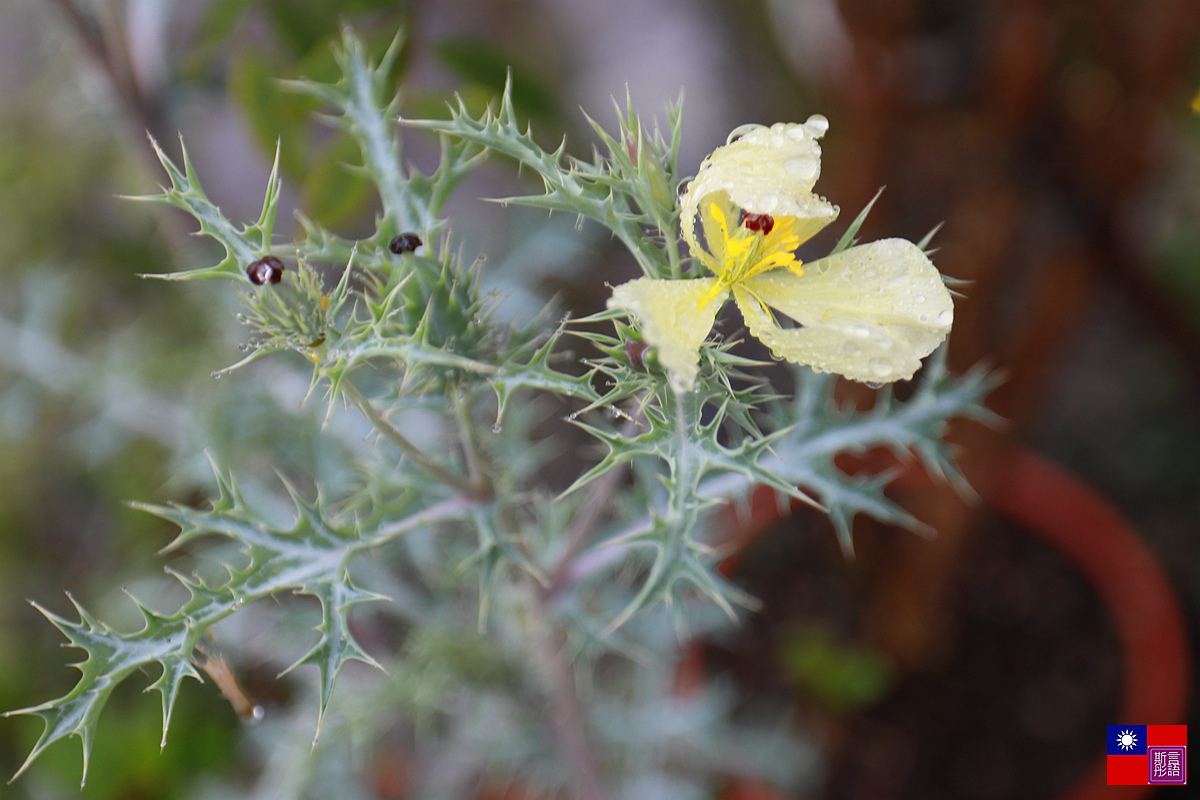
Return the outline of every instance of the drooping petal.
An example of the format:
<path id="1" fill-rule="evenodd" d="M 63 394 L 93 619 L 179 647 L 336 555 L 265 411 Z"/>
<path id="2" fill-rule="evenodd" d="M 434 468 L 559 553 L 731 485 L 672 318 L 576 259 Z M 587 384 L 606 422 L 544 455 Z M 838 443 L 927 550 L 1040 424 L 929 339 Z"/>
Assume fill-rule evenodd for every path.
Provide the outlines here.
<path id="1" fill-rule="evenodd" d="M 728 290 L 723 291 L 712 301 L 700 308 L 700 301 L 716 283 L 716 279 L 668 280 L 641 278 L 616 286 L 607 307 L 628 310 L 638 319 L 647 343 L 656 349 L 659 361 L 667 371 L 673 388 L 677 391 L 688 391 L 693 386 L 698 370 L 700 348 L 713 326 L 716 314 L 728 296 Z"/>
<path id="2" fill-rule="evenodd" d="M 733 205 L 753 214 L 796 217 L 796 230 L 802 243 L 836 218 L 839 209 L 811 192 L 820 172 L 820 147 L 817 141 L 829 126 L 821 115 L 814 115 L 804 124 L 778 123 L 770 127 L 750 125 L 735 129 L 730 138 L 739 137 L 714 151 L 703 163 L 696 177 L 690 184 L 681 201 L 681 221 L 683 234 L 693 255 L 702 252 L 696 237 L 695 225 L 698 212 L 717 197 L 725 205 Z M 706 236 L 712 238 L 706 224 Z"/>
<path id="3" fill-rule="evenodd" d="M 777 356 L 827 372 L 834 372 L 858 381 L 883 383 L 911 378 L 923 359 L 945 339 L 953 320 L 953 302 L 935 267 L 916 245 L 904 239 L 887 239 L 851 248 L 837 255 L 806 264 L 802 277 L 786 270 L 774 270 L 748 279 L 735 288 L 735 297 L 750 332 L 766 344 Z M 795 321 L 800 327 L 781 328 L 761 305 L 765 303 Z"/>

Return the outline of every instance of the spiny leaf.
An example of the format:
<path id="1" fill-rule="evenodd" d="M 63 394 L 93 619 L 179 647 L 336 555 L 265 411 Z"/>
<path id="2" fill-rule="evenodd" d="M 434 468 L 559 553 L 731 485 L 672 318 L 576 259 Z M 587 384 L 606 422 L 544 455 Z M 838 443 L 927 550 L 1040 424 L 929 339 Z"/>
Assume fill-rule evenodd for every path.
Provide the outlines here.
<path id="1" fill-rule="evenodd" d="M 677 258 L 673 255 L 676 244 L 673 223 L 658 216 L 633 210 L 637 196 L 653 194 L 650 187 L 634 187 L 613 174 L 611 163 L 598 156 L 593 164 L 565 159 L 565 142 L 552 151 L 546 151 L 535 141 L 528 125 L 522 130 L 512 102 L 510 79 L 501 97 L 498 110 L 488 109 L 480 119 L 471 118 L 461 98 L 457 107 L 451 106 L 450 120 L 405 120 L 405 125 L 438 132 L 506 156 L 539 175 L 544 183 L 544 194 L 503 198 L 499 201 L 577 214 L 592 219 L 609 228 L 637 259 L 645 274 L 661 278 L 678 273 Z M 668 250 L 658 248 L 641 226 L 662 224 L 670 230 L 659 232 L 668 239 Z"/>
<path id="2" fill-rule="evenodd" d="M 172 280 L 215 279 L 220 278 L 237 280 L 249 284 L 249 279 L 244 271 L 248 265 L 271 252 L 273 226 L 279 198 L 280 182 L 278 177 L 279 154 L 277 150 L 259 220 L 239 231 L 206 196 L 181 139 L 181 145 L 184 170 L 180 170 L 152 137 L 151 143 L 160 162 L 170 178 L 170 188 L 163 187 L 160 194 L 126 198 L 170 205 L 191 214 L 199 224 L 199 234 L 208 236 L 219 242 L 225 249 L 225 257 L 215 265 L 181 272 L 149 275 L 143 276 Z"/>
<path id="3" fill-rule="evenodd" d="M 837 254 L 857 244 L 857 234 L 876 201 L 881 195 L 885 187 L 881 187 L 853 221 L 831 251 L 830 256 Z"/>
<path id="4" fill-rule="evenodd" d="M 884 489 L 897 476 L 892 471 L 873 476 L 848 476 L 833 464 L 839 453 L 862 453 L 878 447 L 888 448 L 902 461 L 916 455 L 932 474 L 944 476 L 958 489 L 969 495 L 970 490 L 955 463 L 953 449 L 944 437 L 951 418 L 968 418 L 995 425 L 997 417 L 983 405 L 983 398 L 996 385 L 997 377 L 978 367 L 959 377 L 948 375 L 944 346 L 927 360 L 915 392 L 905 403 L 896 402 L 889 388 L 881 392 L 874 407 L 868 412 L 838 409 L 832 395 L 835 381 L 797 367 L 798 388 L 795 402 L 776 418 L 776 424 L 791 423 L 792 431 L 776 440 L 762 465 L 781 479 L 811 490 L 827 509 L 845 553 L 852 554 L 851 522 L 859 512 L 928 535 L 930 529 L 884 495 Z"/>
<path id="5" fill-rule="evenodd" d="M 315 97 L 339 113 L 326 118 L 348 131 L 358 144 L 364 161 L 357 171 L 371 179 L 377 188 L 384 211 L 374 236 L 362 243 L 382 247 L 395 235 L 406 232 L 422 232 L 426 236 L 443 225 L 438 215 L 449 194 L 462 178 L 483 161 L 482 148 L 469 142 L 442 138 L 438 169 L 427 176 L 414 169 L 405 170 L 401 161 L 401 144 L 396 132 L 396 113 L 400 105 L 390 77 L 403 44 L 403 31 L 397 34 L 378 65 L 373 64 L 362 41 L 348 28 L 343 31 L 342 45 L 334 51 L 342 76 L 334 83 L 319 83 L 307 80 L 280 81 L 282 88 Z M 345 246 L 310 221 L 306 225 L 310 257 L 340 261 L 345 259 Z"/>
<path id="6" fill-rule="evenodd" d="M 700 591 L 720 607 L 731 619 L 736 618 L 733 603 L 752 610 L 760 605 L 756 599 L 724 580 L 714 569 L 716 559 L 712 548 L 695 541 L 663 519 L 658 519 L 650 530 L 625 540 L 626 545 L 649 545 L 654 551 L 654 559 L 637 593 L 607 626 L 603 635 L 610 635 L 631 619 L 636 613 L 660 601 L 670 608 L 680 608 L 680 593 L 687 587 Z"/>
<path id="7" fill-rule="evenodd" d="M 86 781 L 87 771 L 98 718 L 113 689 L 122 681 L 141 667 L 155 663 L 162 664 L 164 673 L 180 674 L 178 681 L 171 679 L 159 686 L 161 679 L 151 686 L 164 693 L 164 729 L 182 678 L 189 674 L 186 667 L 181 668 L 178 662 L 188 657 L 180 651 L 191 651 L 183 626 L 168 623 L 157 616 L 149 617 L 143 630 L 133 634 L 119 634 L 93 617 L 68 594 L 80 618 L 78 622 L 72 622 L 37 605 L 33 605 L 68 638 L 68 646 L 86 651 L 86 660 L 73 664 L 82 674 L 74 688 L 63 697 L 28 708 L 5 712 L 4 716 L 17 715 L 39 716 L 45 723 L 44 730 L 26 760 L 11 780 L 16 780 L 50 744 L 68 736 L 77 736 L 81 739 L 84 760 L 81 787 Z M 199 677 L 192 669 L 191 677 Z"/>
<path id="8" fill-rule="evenodd" d="M 315 628 L 321 635 L 320 640 L 303 656 L 284 671 L 281 676 L 304 664 L 315 664 L 319 671 L 319 711 L 317 729 L 313 739 L 314 745 L 318 739 L 335 683 L 342 667 L 347 661 L 358 660 L 382 670 L 378 662 L 365 652 L 352 635 L 347 617 L 350 606 L 367 601 L 388 599 L 380 595 L 362 590 L 352 584 L 348 572 L 344 572 L 341 581 L 318 580 L 297 589 L 297 593 L 313 596 L 320 601 L 322 609 L 322 623 Z"/>
<path id="9" fill-rule="evenodd" d="M 173 615 L 158 614 L 135 600 L 144 620 L 143 629 L 131 634 L 116 633 L 73 600 L 80 621 L 73 622 L 37 607 L 66 637 L 70 646 L 85 650 L 87 659 L 75 665 L 82 674 L 74 688 L 61 698 L 7 714 L 32 714 L 44 719 L 45 728 L 18 776 L 52 743 L 71 734 L 82 738 L 85 774 L 99 714 L 115 686 L 137 670 L 158 664 L 162 672 L 149 688 L 162 694 L 164 742 L 183 678 L 200 678 L 190 659 L 203 632 L 253 600 L 289 590 L 316 596 L 322 605 L 321 639 L 299 663 L 317 663 L 320 672 L 322 717 L 341 665 L 351 657 L 374 663 L 351 637 L 346 621 L 348 606 L 377 597 L 352 585 L 346 565 L 355 553 L 369 546 L 363 539 L 330 523 L 319 495 L 315 503 L 304 499 L 294 487 L 283 481 L 297 511 L 293 526 L 283 530 L 263 521 L 246 505 L 232 477 L 213 463 L 219 495 L 207 512 L 183 506 L 132 505 L 180 525 L 180 533 L 167 549 L 172 550 L 210 533 L 236 541 L 249 563 L 241 569 L 228 567 L 229 579 L 218 586 L 174 573 L 191 596 Z"/>

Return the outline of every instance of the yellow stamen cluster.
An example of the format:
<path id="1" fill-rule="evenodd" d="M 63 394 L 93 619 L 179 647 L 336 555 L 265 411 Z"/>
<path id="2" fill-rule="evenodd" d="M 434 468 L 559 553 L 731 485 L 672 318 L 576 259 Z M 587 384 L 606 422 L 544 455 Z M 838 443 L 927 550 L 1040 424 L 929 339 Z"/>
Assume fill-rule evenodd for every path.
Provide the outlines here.
<path id="1" fill-rule="evenodd" d="M 793 252 L 801 242 L 794 230 L 795 219 L 791 217 L 774 218 L 772 230 L 766 234 L 747 228 L 743 221 L 731 235 L 726 215 L 716 203 L 710 203 L 707 210 L 721 236 L 721 243 L 716 249 L 724 253 L 724 259 L 716 265 L 717 281 L 698 301 L 697 307 L 701 311 L 718 296 L 748 279 L 771 269 L 786 267 L 796 275 L 803 275 L 802 263 Z"/>

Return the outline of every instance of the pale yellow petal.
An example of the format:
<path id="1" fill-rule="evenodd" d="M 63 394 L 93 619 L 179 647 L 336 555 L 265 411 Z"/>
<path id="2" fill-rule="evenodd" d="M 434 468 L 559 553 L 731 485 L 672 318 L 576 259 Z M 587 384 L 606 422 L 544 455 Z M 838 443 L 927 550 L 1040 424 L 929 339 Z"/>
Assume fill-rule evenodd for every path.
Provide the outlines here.
<path id="1" fill-rule="evenodd" d="M 710 271 L 719 276 L 724 274 L 727 269 L 727 258 L 726 245 L 730 232 L 730 226 L 736 228 L 739 223 L 738 211 L 730 204 L 727 195 L 719 194 L 710 198 L 700 209 L 700 215 L 705 237 L 705 249 L 692 251 Z"/>
<path id="2" fill-rule="evenodd" d="M 723 192 L 732 204 L 752 214 L 795 217 L 799 222 L 796 229 L 804 241 L 836 218 L 839 209 L 811 192 L 820 172 L 820 147 L 817 141 L 829 126 L 824 117 L 815 115 L 803 124 L 776 124 L 770 127 L 753 125 L 740 127 L 731 134 L 736 140 L 716 149 L 704 162 L 682 198 L 681 219 L 683 233 L 694 255 L 699 250 L 695 230 L 696 215 L 708 197 Z"/>
<path id="3" fill-rule="evenodd" d="M 699 309 L 699 301 L 716 285 L 716 279 L 708 278 L 689 280 L 664 280 L 641 278 L 616 287 L 608 303 L 608 308 L 618 308 L 631 312 L 640 324 L 646 342 L 656 349 L 659 361 L 667 371 L 672 385 L 678 391 L 690 391 L 698 372 L 699 349 L 713 326 L 716 314 L 729 294 L 723 290 L 714 300 Z"/>
<path id="4" fill-rule="evenodd" d="M 777 356 L 827 372 L 838 373 L 855 380 L 882 383 L 911 378 L 922 360 L 946 338 L 953 320 L 953 302 L 935 267 L 916 245 L 903 239 L 889 239 L 855 247 L 831 257 L 805 264 L 802 276 L 780 268 L 746 280 L 734 293 L 750 332 L 765 343 Z M 797 322 L 797 327 L 781 327 L 762 309 L 762 302 Z"/>

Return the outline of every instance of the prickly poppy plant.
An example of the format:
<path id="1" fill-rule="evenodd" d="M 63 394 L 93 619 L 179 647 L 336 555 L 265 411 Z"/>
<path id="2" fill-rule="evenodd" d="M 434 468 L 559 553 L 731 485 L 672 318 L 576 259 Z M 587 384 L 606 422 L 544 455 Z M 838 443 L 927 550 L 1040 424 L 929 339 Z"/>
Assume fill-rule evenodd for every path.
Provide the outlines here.
<path id="1" fill-rule="evenodd" d="M 169 567 L 187 597 L 172 609 L 137 600 L 141 628 L 117 631 L 78 603 L 67 617 L 37 606 L 82 656 L 77 685 L 63 696 L 8 713 L 38 716 L 45 727 L 18 775 L 59 739 L 79 737 L 86 767 L 108 697 L 125 680 L 147 683 L 161 700 L 164 747 L 187 680 L 210 678 L 242 718 L 263 720 L 253 735 L 264 775 L 244 795 L 306 797 L 325 785 L 353 797 L 382 793 L 373 763 L 405 775 L 405 798 L 470 797 L 482 786 L 521 787 L 533 796 L 711 798 L 735 775 L 788 787 L 805 778 L 807 744 L 778 717 L 750 717 L 718 686 L 683 695 L 672 689 L 687 636 L 751 612 L 756 601 L 718 572 L 724 506 L 741 502 L 759 484 L 822 508 L 847 552 L 858 513 L 919 531 L 924 525 L 884 495 L 892 474 L 847 476 L 834 464 L 839 452 L 886 448 L 961 482 L 944 434 L 951 417 L 989 418 L 981 402 L 992 382 L 983 371 L 950 375 L 940 349 L 954 315 L 949 294 L 921 245 L 898 239 L 855 245 L 861 213 L 831 254 L 802 264 L 796 248 L 835 219 L 838 209 L 814 193 L 826 121 L 741 128 L 688 178 L 679 160 L 680 108 L 667 109 L 665 131 L 620 108 L 615 132 L 591 122 L 599 144 L 591 161 L 543 149 L 519 121 L 508 91 L 478 117 L 459 103 L 442 119 L 403 118 L 388 79 L 400 42 L 376 66 L 349 32 L 337 54 L 342 74 L 336 82 L 286 81 L 285 88 L 314 97 L 357 145 L 380 202 L 374 233 L 351 241 L 304 218 L 299 240 L 284 244 L 273 233 L 281 184 L 273 171 L 258 220 L 237 226 L 210 202 L 185 151 L 180 165 L 159 151 L 167 185 L 144 199 L 185 210 L 225 252 L 217 263 L 159 277 L 175 280 L 226 279 L 244 304 L 238 319 L 251 330 L 244 359 L 219 374 L 271 357 L 303 372 L 331 422 L 345 418 L 371 430 L 338 441 L 349 478 L 331 486 L 291 480 L 275 487 L 291 518 L 244 489 L 238 466 L 211 458 L 216 488 L 208 503 L 133 504 L 179 528 L 165 555 L 192 563 L 193 575 Z M 626 247 L 643 274 L 594 300 L 592 316 L 571 320 L 552 307 L 536 318 L 506 319 L 489 290 L 484 259 L 466 259 L 442 207 L 460 181 L 494 153 L 540 179 L 541 191 L 502 200 L 592 221 Z M 265 605 L 275 634 L 299 636 L 299 647 L 259 647 L 257 657 L 277 666 L 300 706 L 257 704 L 236 677 L 251 635 L 213 634 L 213 627 Z M 835 373 L 874 384 L 914 379 L 902 403 L 884 386 L 870 410 L 846 409 L 834 401 Z M 786 363 L 759 364 L 736 337 L 709 337 L 716 315 L 732 296 L 748 331 Z M 442 160 L 429 175 L 404 165 L 400 136 L 435 139 Z M 565 450 L 572 425 L 597 446 Z"/>

